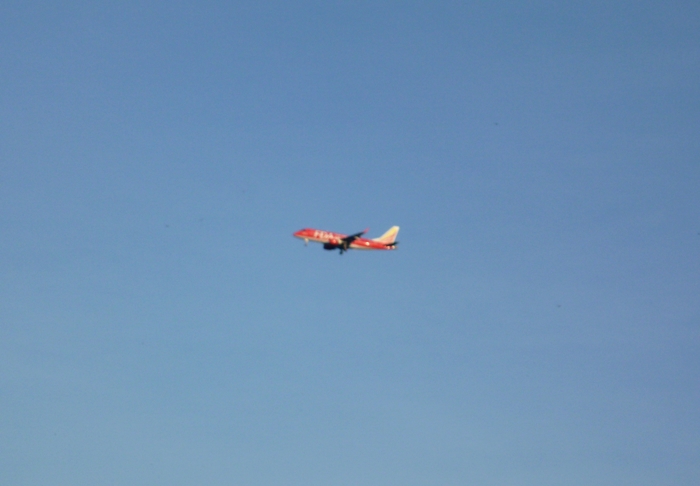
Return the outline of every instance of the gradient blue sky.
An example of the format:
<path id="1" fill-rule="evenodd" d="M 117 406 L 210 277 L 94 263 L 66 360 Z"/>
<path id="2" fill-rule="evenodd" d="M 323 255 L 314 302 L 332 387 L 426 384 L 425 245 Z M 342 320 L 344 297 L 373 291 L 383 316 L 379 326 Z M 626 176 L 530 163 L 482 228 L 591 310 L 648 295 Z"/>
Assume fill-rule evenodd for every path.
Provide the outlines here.
<path id="1" fill-rule="evenodd" d="M 700 485 L 700 3 L 688 1 L 496 2 L 4 2 L 0 6 L 0 480 L 3 485 Z M 378 236 L 392 225 L 401 225 L 399 252 L 333 254 L 291 238 L 303 226 Z"/>

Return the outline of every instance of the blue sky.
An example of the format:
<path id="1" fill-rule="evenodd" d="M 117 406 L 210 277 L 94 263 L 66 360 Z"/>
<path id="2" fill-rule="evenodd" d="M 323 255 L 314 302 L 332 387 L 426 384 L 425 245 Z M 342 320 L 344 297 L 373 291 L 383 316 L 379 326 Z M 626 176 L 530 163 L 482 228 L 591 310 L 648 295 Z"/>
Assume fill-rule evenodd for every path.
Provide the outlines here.
<path id="1" fill-rule="evenodd" d="M 250 485 L 590 485 L 696 485 L 700 480 L 700 9 L 696 2 L 274 2 L 260 3 L 198 2 L 8 2 L 0 10 L 0 484 L 135 485 L 245 484 Z M 377 235 L 400 224 L 400 251 L 332 253 L 290 237 L 302 226 Z"/>

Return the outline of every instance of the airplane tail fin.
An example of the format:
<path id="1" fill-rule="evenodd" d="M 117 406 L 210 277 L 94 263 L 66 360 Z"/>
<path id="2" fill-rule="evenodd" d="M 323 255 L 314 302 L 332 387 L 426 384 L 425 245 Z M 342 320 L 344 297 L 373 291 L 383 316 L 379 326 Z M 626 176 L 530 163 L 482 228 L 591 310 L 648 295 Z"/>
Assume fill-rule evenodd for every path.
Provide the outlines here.
<path id="1" fill-rule="evenodd" d="M 374 241 L 386 244 L 395 243 L 397 235 L 399 231 L 399 226 L 394 226 L 391 228 L 381 236 L 372 240 Z"/>

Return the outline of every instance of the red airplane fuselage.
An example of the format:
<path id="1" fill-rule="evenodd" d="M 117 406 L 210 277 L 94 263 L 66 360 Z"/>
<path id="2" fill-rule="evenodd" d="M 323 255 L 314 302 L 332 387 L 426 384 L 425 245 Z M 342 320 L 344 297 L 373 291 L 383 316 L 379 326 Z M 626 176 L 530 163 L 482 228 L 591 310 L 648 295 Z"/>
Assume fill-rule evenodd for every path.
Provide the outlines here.
<path id="1" fill-rule="evenodd" d="M 294 233 L 293 236 L 302 239 L 306 242 L 311 241 L 322 243 L 327 250 L 340 249 L 341 252 L 348 249 L 369 250 L 392 250 L 396 249 L 397 243 L 391 238 L 381 240 L 381 238 L 375 239 L 362 238 L 360 235 L 368 231 L 349 236 L 345 234 L 309 228 L 305 228 Z M 397 227 L 395 233 L 399 232 Z"/>

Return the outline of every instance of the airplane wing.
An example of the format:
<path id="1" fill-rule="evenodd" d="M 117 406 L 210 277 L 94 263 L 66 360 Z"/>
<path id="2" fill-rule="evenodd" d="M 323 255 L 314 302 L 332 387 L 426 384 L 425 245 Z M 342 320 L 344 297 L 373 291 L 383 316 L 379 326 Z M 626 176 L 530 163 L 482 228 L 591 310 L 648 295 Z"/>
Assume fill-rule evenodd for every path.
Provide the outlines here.
<path id="1" fill-rule="evenodd" d="M 341 255 L 345 251 L 347 251 L 352 243 L 366 233 L 370 229 L 368 228 L 363 231 L 352 235 L 347 236 L 341 239 L 340 250 Z"/>
<path id="2" fill-rule="evenodd" d="M 344 237 L 341 241 L 348 244 L 352 243 L 354 241 L 359 238 L 367 232 L 369 230 L 364 230 L 364 231 L 351 235 Z"/>

